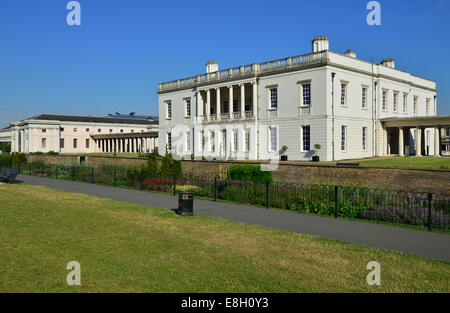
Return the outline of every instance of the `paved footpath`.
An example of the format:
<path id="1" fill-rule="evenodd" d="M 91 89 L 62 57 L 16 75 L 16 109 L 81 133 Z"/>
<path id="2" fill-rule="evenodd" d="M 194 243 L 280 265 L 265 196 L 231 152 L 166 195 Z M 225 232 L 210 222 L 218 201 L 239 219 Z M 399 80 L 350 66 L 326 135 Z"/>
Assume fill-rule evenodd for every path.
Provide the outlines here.
<path id="1" fill-rule="evenodd" d="M 383 225 L 301 214 L 279 210 L 269 210 L 264 208 L 196 199 L 194 203 L 194 210 L 196 214 L 214 217 L 293 232 L 318 236 L 378 248 L 443 260 L 450 261 L 450 235 Z M 66 191 L 87 194 L 99 197 L 169 209 L 177 208 L 178 202 L 177 196 L 121 188 L 117 188 L 85 183 L 60 180 L 24 175 L 18 175 L 17 180 L 33 185 L 40 185 Z"/>

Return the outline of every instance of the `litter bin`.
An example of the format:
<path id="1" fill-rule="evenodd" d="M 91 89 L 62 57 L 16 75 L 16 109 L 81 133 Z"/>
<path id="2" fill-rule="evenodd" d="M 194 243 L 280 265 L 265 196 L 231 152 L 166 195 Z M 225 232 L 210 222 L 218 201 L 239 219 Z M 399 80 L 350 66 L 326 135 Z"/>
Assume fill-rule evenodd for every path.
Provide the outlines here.
<path id="1" fill-rule="evenodd" d="M 179 195 L 178 207 L 178 211 L 177 213 L 181 215 L 193 215 L 193 200 L 194 196 L 193 193 L 189 192 L 180 192 Z"/>

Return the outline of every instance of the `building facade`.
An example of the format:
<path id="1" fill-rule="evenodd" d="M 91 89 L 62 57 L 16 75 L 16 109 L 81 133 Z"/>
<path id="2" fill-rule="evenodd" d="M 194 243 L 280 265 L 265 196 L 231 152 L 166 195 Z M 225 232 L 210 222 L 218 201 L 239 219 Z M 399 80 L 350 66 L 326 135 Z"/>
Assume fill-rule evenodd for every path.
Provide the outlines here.
<path id="1" fill-rule="evenodd" d="M 207 62 L 206 73 L 183 79 L 159 84 L 159 144 L 161 154 L 166 150 L 181 156 L 207 157 L 212 158 L 266 160 L 279 158 L 282 153 L 290 160 L 311 160 L 312 155 L 318 155 L 322 161 L 327 161 L 390 155 L 416 154 L 418 133 L 413 129 L 388 128 L 385 124 L 386 118 L 435 117 L 437 108 L 437 89 L 436 82 L 396 69 L 394 59 L 385 59 L 378 64 L 358 59 L 355 52 L 350 50 L 343 54 L 330 51 L 328 38 L 321 36 L 312 40 L 312 53 L 261 63 L 256 63 L 223 70 L 219 70 L 217 62 Z M 429 156 L 435 153 L 434 127 L 427 127 L 418 135 L 424 137 L 420 147 L 426 146 Z"/>
<path id="2" fill-rule="evenodd" d="M 9 124 L 9 133 L 12 152 L 21 152 L 25 153 L 38 152 L 46 153 L 51 151 L 63 154 L 74 154 L 104 152 L 128 153 L 145 152 L 153 152 L 157 147 L 158 121 L 145 119 L 75 116 L 42 114 L 19 122 Z"/>

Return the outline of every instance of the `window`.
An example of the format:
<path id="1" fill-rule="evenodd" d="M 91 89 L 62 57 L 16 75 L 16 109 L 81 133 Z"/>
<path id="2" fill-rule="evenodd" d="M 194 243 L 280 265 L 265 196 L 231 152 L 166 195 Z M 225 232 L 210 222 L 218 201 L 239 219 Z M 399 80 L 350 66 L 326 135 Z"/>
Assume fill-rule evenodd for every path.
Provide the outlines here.
<path id="1" fill-rule="evenodd" d="M 101 133 L 101 129 L 98 129 L 98 132 Z"/>
<path id="2" fill-rule="evenodd" d="M 109 129 L 109 132 L 112 133 L 113 131 L 113 129 Z"/>
<path id="3" fill-rule="evenodd" d="M 63 149 L 64 147 L 64 138 L 61 138 L 60 141 L 60 149 Z"/>
<path id="4" fill-rule="evenodd" d="M 77 148 L 77 140 L 75 137 L 73 140 L 73 148 Z"/>
<path id="5" fill-rule="evenodd" d="M 363 109 L 367 108 L 367 87 L 362 87 L 362 107 Z"/>
<path id="6" fill-rule="evenodd" d="M 234 152 L 238 151 L 238 130 L 234 130 L 233 133 L 233 150 Z"/>
<path id="7" fill-rule="evenodd" d="M 302 129 L 302 151 L 310 151 L 310 126 L 303 126 Z"/>
<path id="8" fill-rule="evenodd" d="M 166 118 L 169 119 L 173 118 L 172 117 L 172 111 L 171 102 L 166 102 L 166 110 L 167 114 Z"/>
<path id="9" fill-rule="evenodd" d="M 385 111 L 387 110 L 387 91 L 383 91 L 382 94 L 382 110 Z"/>
<path id="10" fill-rule="evenodd" d="M 227 101 L 223 101 L 223 107 L 222 109 L 223 113 L 228 113 L 229 111 L 229 102 Z"/>
<path id="11" fill-rule="evenodd" d="M 446 131 L 446 136 L 450 136 L 450 128 L 447 128 Z"/>
<path id="12" fill-rule="evenodd" d="M 186 151 L 190 151 L 190 146 L 191 136 L 190 132 L 186 132 Z"/>
<path id="13" fill-rule="evenodd" d="M 246 152 L 250 151 L 250 131 L 251 130 L 247 129 L 246 128 L 244 137 L 245 145 L 244 147 Z"/>
<path id="14" fill-rule="evenodd" d="M 61 127 L 60 130 L 62 132 L 64 132 L 64 128 Z"/>
<path id="15" fill-rule="evenodd" d="M 185 101 L 186 109 L 186 117 L 190 117 L 191 115 L 191 101 L 190 99 L 186 99 Z"/>
<path id="16" fill-rule="evenodd" d="M 169 131 L 167 134 L 167 146 L 169 151 L 171 151 L 171 150 L 172 146 L 171 148 L 172 142 L 171 134 Z"/>
<path id="17" fill-rule="evenodd" d="M 123 133 L 125 131 L 122 129 L 120 129 L 120 133 Z"/>
<path id="18" fill-rule="evenodd" d="M 46 133 L 46 129 L 42 129 L 42 133 Z"/>
<path id="19" fill-rule="evenodd" d="M 307 83 L 302 85 L 302 100 L 303 100 L 302 104 L 306 106 L 310 106 L 311 104 L 311 84 L 309 83 Z"/>
<path id="20" fill-rule="evenodd" d="M 90 129 L 88 128 L 86 128 L 86 132 L 89 132 Z"/>
<path id="21" fill-rule="evenodd" d="M 430 115 L 429 114 L 429 113 L 430 109 L 429 111 L 430 105 L 430 99 L 426 99 L 426 116 Z"/>
<path id="22" fill-rule="evenodd" d="M 407 94 L 404 94 L 403 97 L 403 103 L 402 112 L 405 113 L 407 112 Z"/>
<path id="23" fill-rule="evenodd" d="M 414 97 L 413 104 L 413 115 L 417 115 L 417 102 L 418 98 L 416 97 Z"/>
<path id="24" fill-rule="evenodd" d="M 238 100 L 233 100 L 233 112 L 238 112 Z"/>
<path id="25" fill-rule="evenodd" d="M 277 88 L 274 88 L 270 89 L 270 108 L 273 109 L 277 109 L 278 105 L 277 94 Z"/>
<path id="26" fill-rule="evenodd" d="M 347 135 L 346 137 L 347 126 L 343 126 L 345 125 L 341 126 L 341 151 L 346 151 L 346 139 Z"/>
<path id="27" fill-rule="evenodd" d="M 88 139 L 85 140 L 85 145 L 86 149 L 89 149 L 90 140 Z"/>
<path id="28" fill-rule="evenodd" d="M 199 144 L 200 142 L 200 149 L 198 150 L 203 151 L 205 146 L 205 141 L 204 132 L 203 129 L 200 133 Z"/>
<path id="29" fill-rule="evenodd" d="M 341 105 L 344 106 L 347 104 L 346 101 L 347 85 L 346 83 L 341 83 Z"/>
<path id="30" fill-rule="evenodd" d="M 277 151 L 278 144 L 277 141 L 277 128 L 275 127 L 269 127 L 270 139 L 270 151 L 273 152 Z"/>
<path id="31" fill-rule="evenodd" d="M 395 92 L 393 96 L 393 112 L 397 112 L 398 98 L 398 93 Z"/>
<path id="32" fill-rule="evenodd" d="M 46 138 L 42 138 L 41 144 L 42 142 L 41 148 L 44 149 L 46 148 Z"/>
<path id="33" fill-rule="evenodd" d="M 77 132 L 77 128 L 73 128 L 73 132 Z"/>
<path id="34" fill-rule="evenodd" d="M 363 151 L 366 151 L 367 149 L 367 127 L 362 127 L 362 147 Z"/>
<path id="35" fill-rule="evenodd" d="M 213 152 L 215 151 L 215 135 L 214 131 L 210 131 L 210 136 L 209 145 L 210 151 Z"/>

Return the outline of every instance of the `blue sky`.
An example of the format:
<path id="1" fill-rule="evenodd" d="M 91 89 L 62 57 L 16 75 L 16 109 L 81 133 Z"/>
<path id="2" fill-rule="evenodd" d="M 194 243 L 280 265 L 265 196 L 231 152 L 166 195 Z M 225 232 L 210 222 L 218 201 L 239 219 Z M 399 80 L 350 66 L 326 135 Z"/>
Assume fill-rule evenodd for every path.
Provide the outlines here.
<path id="1" fill-rule="evenodd" d="M 340 1 L 236 0 L 220 1 L 211 0 L 175 1 L 123 0 L 81 0 L 81 26 L 67 26 L 66 21 L 66 0 L 1 0 L 0 5 L 0 127 L 11 122 L 41 113 L 92 115 L 104 115 L 115 112 L 145 114 L 157 114 L 157 83 L 203 73 L 207 60 L 218 60 L 220 69 L 311 52 L 311 39 L 317 35 L 329 36 L 331 50 L 344 53 L 346 49 L 355 50 L 359 58 L 378 61 L 387 57 L 395 58 L 397 68 L 437 81 L 438 85 L 438 114 L 450 115 L 450 42 L 448 33 L 450 29 L 450 1 L 441 0 L 419 1 L 381 1 L 381 26 L 369 26 L 366 22 L 368 1 L 352 0 Z"/>

